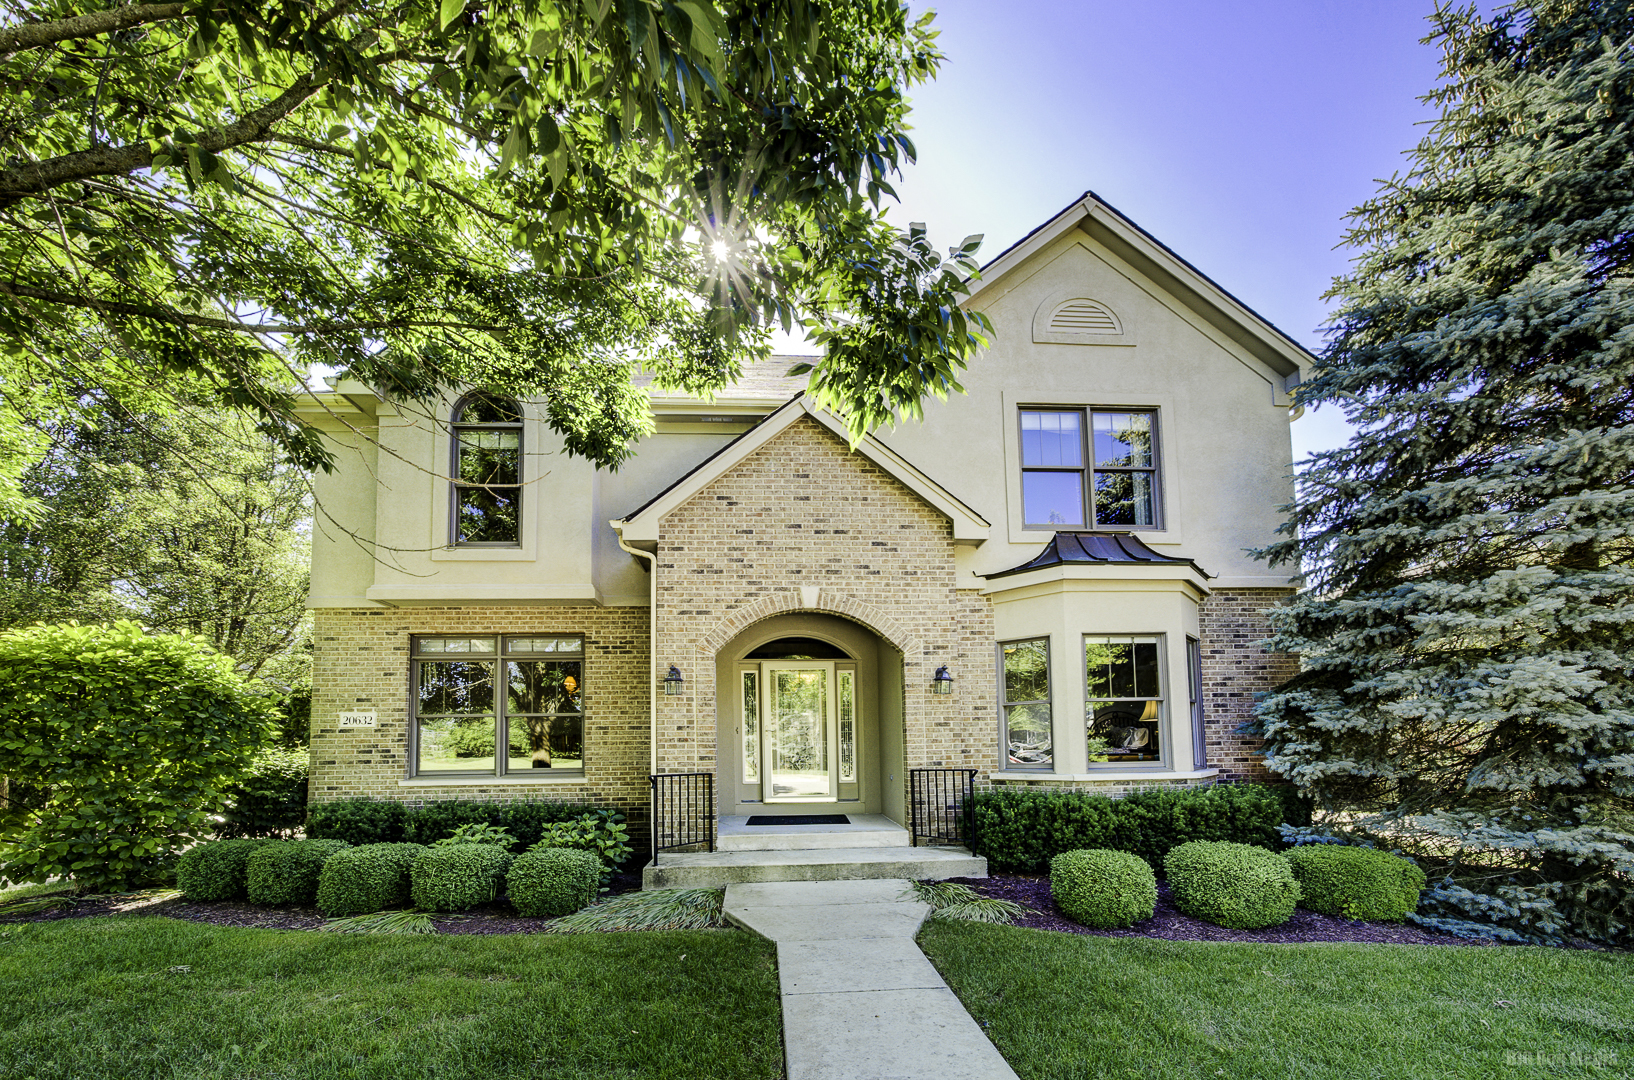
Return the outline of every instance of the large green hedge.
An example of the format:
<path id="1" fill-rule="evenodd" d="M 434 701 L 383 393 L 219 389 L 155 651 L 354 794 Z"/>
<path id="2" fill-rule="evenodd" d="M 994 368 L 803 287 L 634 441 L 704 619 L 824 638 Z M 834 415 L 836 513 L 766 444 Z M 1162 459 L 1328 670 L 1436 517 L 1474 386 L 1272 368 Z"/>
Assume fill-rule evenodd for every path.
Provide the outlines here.
<path id="1" fill-rule="evenodd" d="M 135 623 L 121 622 L 110 626 L 42 625 L 0 633 L 0 772 L 30 798 L 0 810 L 0 878 L 20 883 L 64 878 L 87 890 L 116 891 L 165 878 L 179 852 L 212 831 L 226 788 L 245 774 L 258 749 L 275 738 L 272 704 L 202 639 L 180 635 L 149 635 Z"/>
<path id="2" fill-rule="evenodd" d="M 977 791 L 972 798 L 975 832 L 973 848 L 994 870 L 1043 874 L 1056 854 L 1085 849 L 1111 849 L 1138 855 L 1154 868 L 1160 867 L 1166 854 L 1177 845 L 1196 840 L 1230 841 L 1270 848 L 1280 845 L 1279 825 L 1284 821 L 1284 802 L 1276 788 L 1254 784 L 1219 784 L 1203 788 L 1147 788 L 1118 799 L 1086 792 L 1004 788 Z"/>
<path id="3" fill-rule="evenodd" d="M 316 804 L 309 809 L 306 825 L 307 838 L 343 840 L 355 846 L 401 842 L 409 810 L 404 804 L 393 801 L 362 799 L 350 799 Z"/>

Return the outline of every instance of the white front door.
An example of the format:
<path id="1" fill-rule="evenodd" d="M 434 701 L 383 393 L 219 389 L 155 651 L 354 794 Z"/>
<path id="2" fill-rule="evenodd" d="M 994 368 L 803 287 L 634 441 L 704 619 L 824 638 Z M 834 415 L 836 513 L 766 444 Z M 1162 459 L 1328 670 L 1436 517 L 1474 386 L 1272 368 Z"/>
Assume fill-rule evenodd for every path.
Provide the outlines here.
<path id="1" fill-rule="evenodd" d="M 835 663 L 825 661 L 781 661 L 762 664 L 763 702 L 762 798 L 768 802 L 830 802 L 838 800 L 840 767 L 839 725 L 836 721 Z"/>

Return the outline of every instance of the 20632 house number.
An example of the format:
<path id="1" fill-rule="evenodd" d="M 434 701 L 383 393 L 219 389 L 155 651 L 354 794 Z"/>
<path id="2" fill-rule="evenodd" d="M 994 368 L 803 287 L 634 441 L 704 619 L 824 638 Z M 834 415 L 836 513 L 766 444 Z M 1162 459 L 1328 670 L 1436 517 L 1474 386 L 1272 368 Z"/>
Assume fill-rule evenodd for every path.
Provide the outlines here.
<path id="1" fill-rule="evenodd" d="M 372 728 L 377 726 L 377 713 L 372 711 L 360 712 L 342 712 L 338 714 L 339 720 L 338 725 L 340 729 L 361 728 Z"/>

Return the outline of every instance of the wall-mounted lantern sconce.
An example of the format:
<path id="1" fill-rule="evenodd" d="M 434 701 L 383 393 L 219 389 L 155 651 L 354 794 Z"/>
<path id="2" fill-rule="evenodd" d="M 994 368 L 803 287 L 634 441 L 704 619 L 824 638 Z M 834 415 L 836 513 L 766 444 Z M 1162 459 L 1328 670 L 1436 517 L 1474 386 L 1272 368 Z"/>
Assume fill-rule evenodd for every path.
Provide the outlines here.
<path id="1" fill-rule="evenodd" d="M 953 678 L 949 672 L 947 665 L 942 665 L 936 671 L 932 681 L 933 693 L 940 695 L 947 695 L 952 693 L 953 687 Z"/>
<path id="2" fill-rule="evenodd" d="M 684 683 L 683 677 L 677 666 L 672 664 L 663 680 L 664 692 L 666 696 L 677 696 L 681 694 Z"/>

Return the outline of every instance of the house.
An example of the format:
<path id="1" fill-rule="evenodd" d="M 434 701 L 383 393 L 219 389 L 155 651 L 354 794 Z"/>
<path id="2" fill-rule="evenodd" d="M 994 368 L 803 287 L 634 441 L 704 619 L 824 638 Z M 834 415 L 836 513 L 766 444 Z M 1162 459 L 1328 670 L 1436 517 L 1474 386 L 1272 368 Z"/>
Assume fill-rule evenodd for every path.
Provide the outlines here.
<path id="1" fill-rule="evenodd" d="M 925 422 L 874 433 L 851 450 L 841 424 L 806 398 L 786 356 L 759 365 L 716 401 L 653 394 L 656 431 L 616 474 L 566 456 L 535 406 L 475 392 L 428 409 L 394 406 L 353 381 L 309 401 L 306 414 L 338 447 L 341 467 L 319 480 L 312 586 L 315 643 L 312 799 L 571 799 L 622 807 L 644 832 L 654 775 L 670 776 L 659 793 L 734 818 L 828 812 L 910 819 L 910 772 L 953 768 L 983 784 L 1126 791 L 1138 785 L 1191 785 L 1264 776 L 1252 740 L 1236 733 L 1255 697 L 1293 673 L 1295 659 L 1261 651 L 1266 609 L 1291 592 L 1290 580 L 1245 553 L 1271 540 L 1291 497 L 1290 394 L 1310 356 L 1304 349 L 1091 192 L 989 263 L 967 304 L 992 319 L 997 338 L 967 371 L 966 395 L 927 405 Z"/>

